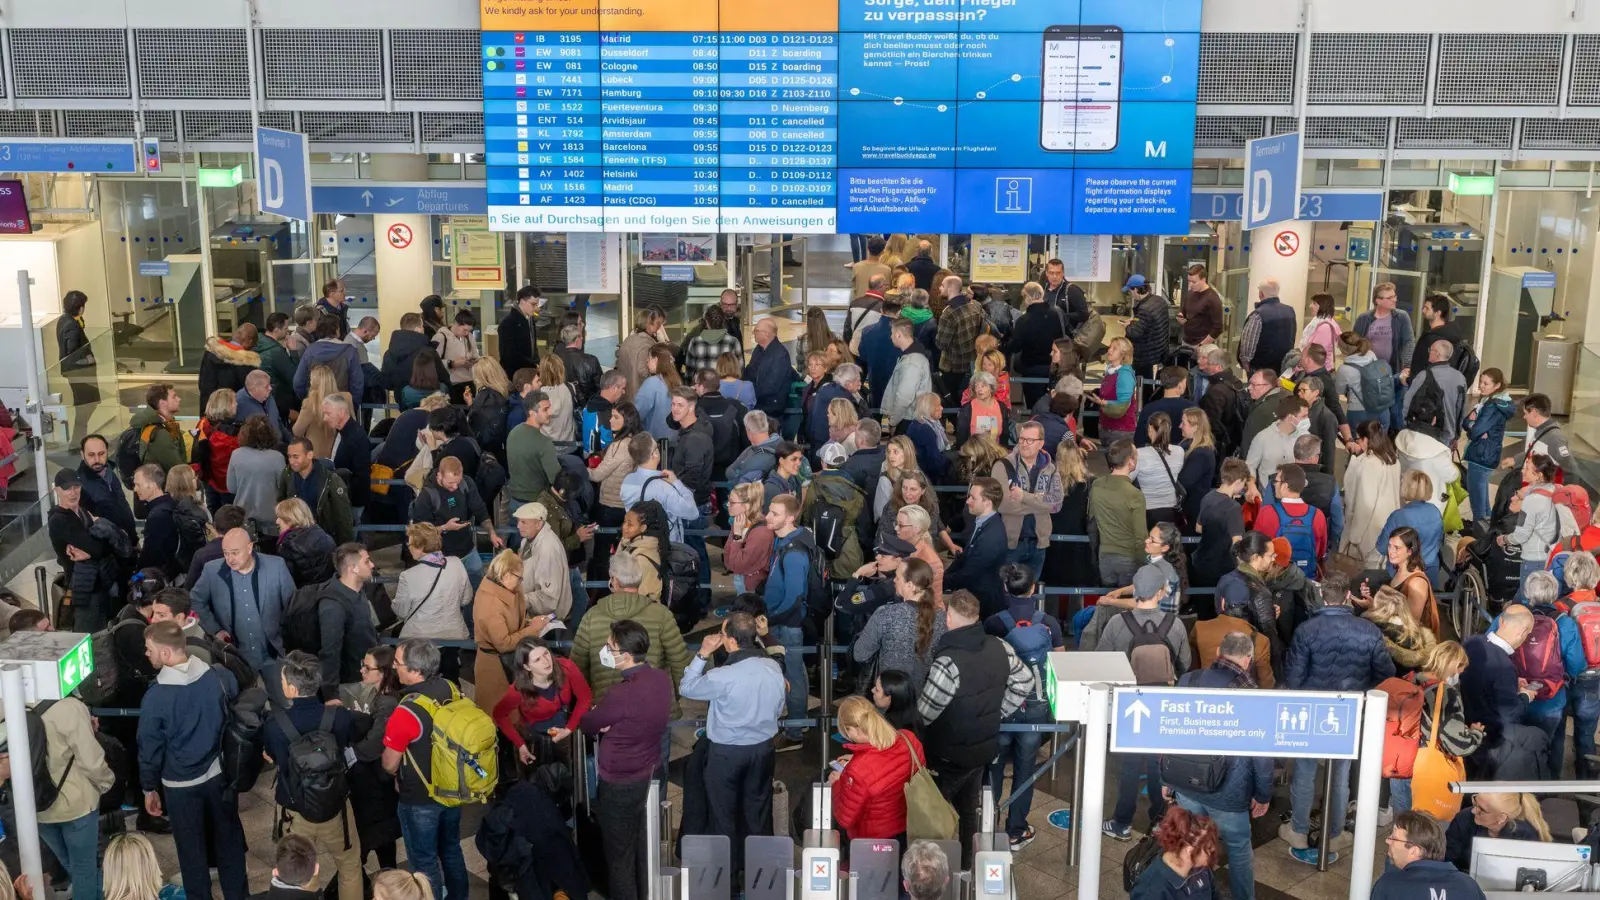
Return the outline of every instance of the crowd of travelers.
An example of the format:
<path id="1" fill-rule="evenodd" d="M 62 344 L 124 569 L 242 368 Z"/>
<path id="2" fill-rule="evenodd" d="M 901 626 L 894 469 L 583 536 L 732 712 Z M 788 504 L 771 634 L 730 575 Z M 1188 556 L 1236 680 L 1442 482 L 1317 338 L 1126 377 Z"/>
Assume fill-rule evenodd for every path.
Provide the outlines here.
<path id="1" fill-rule="evenodd" d="M 933 263 L 925 242 L 893 260 L 876 236 L 865 243 L 842 333 L 816 308 L 800 324 L 753 318 L 730 289 L 674 341 L 662 308 L 641 307 L 609 370 L 587 351 L 583 312 L 552 310 L 536 288 L 516 292 L 486 352 L 475 315 L 429 296 L 372 355 L 377 320 L 352 318 L 338 281 L 317 301 L 212 342 L 202 366 L 199 422 L 180 425 L 178 388 L 157 382 L 123 434 L 82 436 L 79 466 L 56 472 L 48 530 L 66 598 L 55 621 L 23 609 L 9 625 L 94 633 L 97 677 L 43 712 L 55 798 L 40 814 L 42 835 L 80 900 L 131 876 L 97 860 L 102 811 L 135 811 L 137 831 L 173 834 L 185 892 L 209 897 L 213 868 L 228 900 L 248 895 L 237 796 L 273 764 L 280 841 L 272 891 L 314 891 L 319 851 L 337 867 L 321 880 L 344 899 L 466 896 L 462 808 L 490 804 L 477 838 L 499 891 L 640 898 L 646 789 L 666 772 L 671 730 L 691 700 L 708 709 L 684 764 L 683 834 L 726 834 L 739 872 L 745 837 L 774 833 L 774 755 L 829 739 L 810 703 L 828 679 L 844 751 L 833 767 L 832 819 L 848 838 L 900 839 L 911 897 L 970 862 L 981 791 L 1009 798 L 1001 827 L 1017 852 L 1035 840 L 1031 801 L 1044 733 L 1016 727 L 1049 723 L 1048 654 L 1066 650 L 1125 653 L 1139 684 L 1389 693 L 1396 748 L 1385 751 L 1384 820 L 1392 820 L 1388 897 L 1454 883 L 1474 835 L 1551 839 L 1531 795 L 1483 794 L 1440 817 L 1438 779 L 1523 780 L 1562 777 L 1570 717 L 1577 777 L 1590 777 L 1600 702 L 1600 528 L 1546 396 L 1508 397 L 1504 373 L 1479 366 L 1444 297 L 1425 298 L 1419 336 L 1389 283 L 1348 331 L 1319 293 L 1300 322 L 1267 280 L 1230 354 L 1220 297 L 1196 265 L 1177 304 L 1137 274 L 1125 283 L 1129 311 L 1116 336 L 1055 259 L 1010 299 L 1004 287 L 970 284 Z M 1347 844 L 1348 761 L 1333 761 L 1327 847 L 1313 846 L 1318 761 L 1123 755 L 1107 836 L 1131 841 L 1142 792 L 1158 850 L 1133 895 L 1192 897 L 1225 857 L 1235 900 L 1254 897 L 1251 820 L 1269 812 L 1276 776 L 1291 784 L 1282 836 L 1295 860 L 1313 864 Z M 1462 634 L 1438 597 L 1474 566 L 1489 584 L 1487 634 Z M 379 575 L 373 558 L 386 531 L 400 532 L 400 571 Z M 1526 449 L 1508 456 L 1505 429 L 1517 416 L 1527 423 Z M 935 859 L 929 836 L 962 840 L 962 860 Z M 808 652 L 828 633 L 850 649 L 831 663 Z M 937 793 L 911 802 L 925 768 Z M 400 840 L 416 878 L 393 870 Z M 1084 589 L 1081 609 L 1048 588 Z M 385 870 L 362 881 L 369 852 Z M 929 807 L 950 819 L 930 834 Z M 140 715 L 90 717 L 101 706 Z"/>

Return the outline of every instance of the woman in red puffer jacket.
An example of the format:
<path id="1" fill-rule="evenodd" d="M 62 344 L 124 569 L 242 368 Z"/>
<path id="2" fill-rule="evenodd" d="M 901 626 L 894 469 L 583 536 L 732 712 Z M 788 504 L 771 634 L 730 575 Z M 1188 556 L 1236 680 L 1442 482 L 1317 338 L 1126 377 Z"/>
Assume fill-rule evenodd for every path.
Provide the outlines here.
<path id="1" fill-rule="evenodd" d="M 204 486 L 208 509 L 214 514 L 219 507 L 234 501 L 227 485 L 228 466 L 233 453 L 239 446 L 238 435 L 241 424 L 237 419 L 237 401 L 235 392 L 224 387 L 213 392 L 206 402 L 202 417 L 194 434 L 195 441 L 191 464 Z"/>
<path id="2" fill-rule="evenodd" d="M 917 766 L 924 763 L 923 748 L 917 738 L 908 731 L 896 731 L 866 697 L 852 696 L 841 701 L 838 711 L 839 726 L 850 755 L 844 759 L 844 768 L 829 775 L 833 788 L 833 820 L 849 839 L 904 839 L 907 815 L 904 788 L 914 771 L 913 752 Z"/>

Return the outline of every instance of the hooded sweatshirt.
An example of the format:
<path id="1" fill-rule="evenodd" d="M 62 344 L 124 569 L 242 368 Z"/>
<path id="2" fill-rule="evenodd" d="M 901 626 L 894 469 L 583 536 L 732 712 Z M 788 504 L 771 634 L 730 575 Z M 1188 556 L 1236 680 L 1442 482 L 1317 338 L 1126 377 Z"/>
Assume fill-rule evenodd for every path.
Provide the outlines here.
<path id="1" fill-rule="evenodd" d="M 1445 508 L 1446 485 L 1459 479 L 1459 470 L 1451 458 L 1449 448 L 1434 436 L 1422 431 L 1408 428 L 1396 435 L 1395 444 L 1399 454 L 1402 475 L 1413 470 L 1420 470 L 1431 478 L 1433 490 L 1430 502 L 1442 513 Z"/>
<path id="2" fill-rule="evenodd" d="M 183 664 L 163 667 L 142 701 L 137 736 L 140 784 L 144 791 L 153 791 L 158 787 L 179 788 L 199 785 L 221 774 L 221 740 L 225 725 L 229 690 L 222 679 L 202 660 L 190 656 Z"/>

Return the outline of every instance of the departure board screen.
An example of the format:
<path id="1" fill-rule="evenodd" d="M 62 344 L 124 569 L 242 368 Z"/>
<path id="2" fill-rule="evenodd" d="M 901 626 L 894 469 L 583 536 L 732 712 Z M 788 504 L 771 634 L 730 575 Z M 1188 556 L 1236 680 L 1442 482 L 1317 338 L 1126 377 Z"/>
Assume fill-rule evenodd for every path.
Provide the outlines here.
<path id="1" fill-rule="evenodd" d="M 495 230 L 691 233 L 979 232 L 984 233 L 1184 233 L 1188 231 L 1201 0 L 482 0 L 482 47 L 489 217 Z"/>

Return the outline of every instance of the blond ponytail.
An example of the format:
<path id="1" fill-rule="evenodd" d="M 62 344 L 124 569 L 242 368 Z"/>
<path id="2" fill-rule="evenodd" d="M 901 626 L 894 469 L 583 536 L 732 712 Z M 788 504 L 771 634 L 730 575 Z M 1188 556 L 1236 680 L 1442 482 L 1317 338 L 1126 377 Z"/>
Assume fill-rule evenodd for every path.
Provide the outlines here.
<path id="1" fill-rule="evenodd" d="M 413 873 L 398 869 L 384 869 L 372 878 L 374 900 L 434 900 L 434 893 L 427 877 L 420 873 Z"/>
<path id="2" fill-rule="evenodd" d="M 1544 818 L 1537 798 L 1532 793 L 1522 793 L 1517 795 L 1519 807 L 1515 817 L 1532 824 L 1539 836 L 1539 840 L 1543 842 L 1550 842 L 1552 838 L 1551 833 Z"/>

